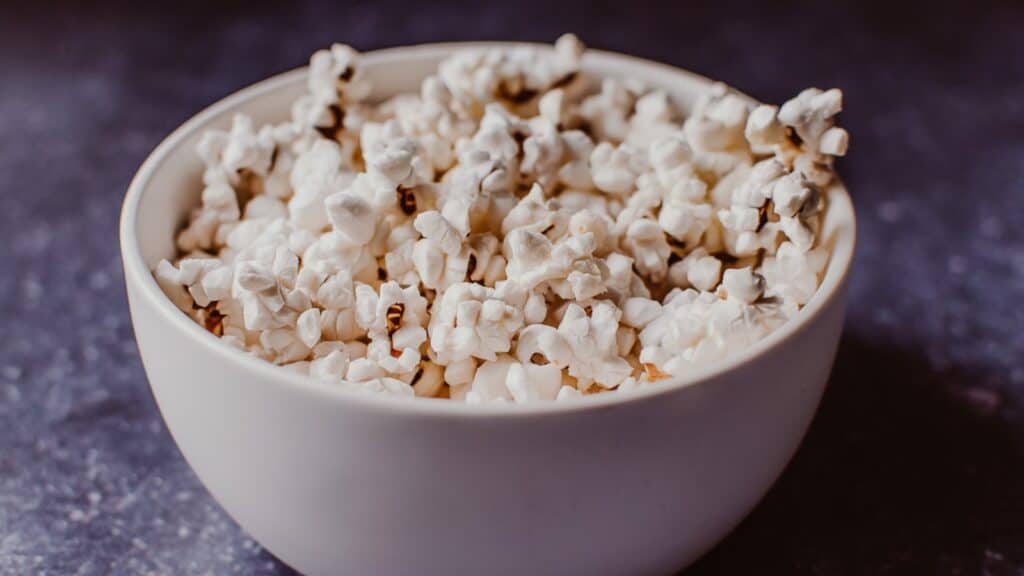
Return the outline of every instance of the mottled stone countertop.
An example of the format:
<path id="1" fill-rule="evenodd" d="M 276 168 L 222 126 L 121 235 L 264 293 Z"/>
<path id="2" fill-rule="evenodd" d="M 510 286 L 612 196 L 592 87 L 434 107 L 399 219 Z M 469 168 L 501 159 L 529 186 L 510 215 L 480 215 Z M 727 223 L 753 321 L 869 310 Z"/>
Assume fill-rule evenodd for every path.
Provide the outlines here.
<path id="1" fill-rule="evenodd" d="M 892 2 L 806 2 L 621 4 L 522 2 L 482 5 L 380 1 L 369 3 L 266 3 L 175 4 L 165 13 L 133 4 L 36 3 L 37 8 L 6 6 L 0 24 L 0 312 L 5 330 L 0 342 L 0 574 L 286 574 L 290 571 L 252 541 L 213 503 L 178 453 L 157 412 L 133 341 L 119 265 L 116 225 L 122 195 L 134 170 L 161 138 L 195 111 L 242 86 L 303 63 L 311 51 L 338 39 L 363 49 L 440 40 L 519 39 L 550 41 L 563 31 L 575 31 L 591 45 L 657 59 L 719 78 L 765 101 L 780 101 L 806 85 L 839 86 L 847 93 L 843 123 L 852 135 L 852 152 L 839 166 L 858 206 L 860 235 L 847 324 L 828 391 L 804 445 L 780 481 L 746 522 L 686 574 L 1023 574 L 1024 570 L 1024 49 L 1024 4 L 1010 2 L 926 3 L 927 11 Z"/>

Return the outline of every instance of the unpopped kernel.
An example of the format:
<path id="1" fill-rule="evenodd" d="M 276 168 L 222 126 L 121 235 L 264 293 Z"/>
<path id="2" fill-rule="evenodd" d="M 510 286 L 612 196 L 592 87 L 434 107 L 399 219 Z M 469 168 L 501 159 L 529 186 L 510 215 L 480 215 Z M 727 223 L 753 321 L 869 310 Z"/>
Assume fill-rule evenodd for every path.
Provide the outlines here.
<path id="1" fill-rule="evenodd" d="M 753 105 L 723 85 L 713 85 L 686 118 L 665 92 L 628 78 L 588 78 L 581 69 L 582 43 L 566 34 L 550 50 L 528 47 L 458 51 L 422 82 L 420 91 L 373 103 L 357 51 L 338 44 L 310 59 L 308 93 L 294 103 L 290 122 L 261 126 L 239 114 L 228 131 L 207 131 L 196 150 L 205 167 L 201 200 L 177 237 L 178 258 L 157 265 L 153 275 L 174 304 L 233 347 L 312 378 L 357 391 L 489 403 L 568 401 L 590 394 L 642 387 L 747 347 L 793 317 L 814 295 L 829 256 L 817 239 L 835 158 L 846 153 L 849 135 L 834 123 L 843 103 L 840 90 L 807 89 L 781 106 Z"/>

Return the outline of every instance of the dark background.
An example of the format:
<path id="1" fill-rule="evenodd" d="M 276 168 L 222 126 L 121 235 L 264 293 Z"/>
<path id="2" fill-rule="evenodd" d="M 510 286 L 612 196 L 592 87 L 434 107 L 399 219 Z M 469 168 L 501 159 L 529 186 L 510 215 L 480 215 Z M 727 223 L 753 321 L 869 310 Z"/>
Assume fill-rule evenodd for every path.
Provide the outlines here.
<path id="1" fill-rule="evenodd" d="M 137 165 L 168 132 L 207 104 L 264 77 L 303 64 L 313 50 L 339 40 L 363 49 L 443 40 L 508 39 L 550 41 L 572 30 L 593 46 L 672 63 L 725 81 L 761 99 L 778 103 L 806 86 L 841 87 L 847 96 L 841 122 L 851 131 L 851 153 L 839 167 L 856 201 L 860 232 L 847 324 L 828 392 L 806 442 L 781 480 L 750 518 L 687 574 L 1024 574 L 1024 308 L 1024 4 L 1007 2 L 859 2 L 645 3 L 521 1 L 489 4 L 384 1 L 344 4 L 169 3 L 167 9 L 95 3 L 0 4 L 0 317 L 5 330 L 0 338 L 0 574 L 290 574 L 222 513 L 192 475 L 162 425 L 137 356 L 124 297 L 116 236 L 120 199 Z"/>

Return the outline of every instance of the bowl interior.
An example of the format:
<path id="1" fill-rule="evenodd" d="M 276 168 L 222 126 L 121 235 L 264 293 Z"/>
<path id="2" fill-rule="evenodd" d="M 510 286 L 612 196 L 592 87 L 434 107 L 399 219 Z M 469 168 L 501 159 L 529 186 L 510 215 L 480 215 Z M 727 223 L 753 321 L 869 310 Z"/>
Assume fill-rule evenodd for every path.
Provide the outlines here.
<path id="1" fill-rule="evenodd" d="M 122 245 L 127 275 L 136 277 L 148 298 L 189 326 L 184 328 L 199 337 L 213 337 L 183 316 L 164 295 L 148 272 L 162 259 L 175 256 L 174 236 L 200 201 L 202 164 L 194 149 L 203 132 L 211 128 L 228 129 L 235 114 L 246 113 L 258 124 L 283 121 L 289 119 L 291 103 L 305 91 L 306 70 L 302 68 L 276 76 L 242 90 L 212 105 L 188 121 L 162 142 L 140 169 L 128 191 L 122 216 Z M 832 252 L 821 286 L 813 299 L 796 318 L 746 350 L 704 367 L 699 367 L 685 377 L 661 381 L 642 390 L 661 390 L 702 379 L 763 352 L 805 324 L 841 286 L 851 262 L 854 245 L 855 228 L 853 207 L 844 186 L 838 180 L 826 192 L 828 205 L 820 237 Z M 455 50 L 506 45 L 501 43 L 452 43 L 387 49 L 364 54 L 360 62 L 374 88 L 374 98 L 385 98 L 401 92 L 417 91 L 422 80 L 435 71 L 439 62 Z M 665 90 L 679 110 L 688 114 L 699 97 L 711 87 L 711 81 L 698 75 L 665 65 L 618 54 L 589 50 L 583 58 L 583 70 L 589 78 L 598 79 L 605 77 L 635 78 L 650 86 Z M 284 381 L 302 377 L 276 369 Z M 225 353 L 244 356 L 224 345 Z"/>

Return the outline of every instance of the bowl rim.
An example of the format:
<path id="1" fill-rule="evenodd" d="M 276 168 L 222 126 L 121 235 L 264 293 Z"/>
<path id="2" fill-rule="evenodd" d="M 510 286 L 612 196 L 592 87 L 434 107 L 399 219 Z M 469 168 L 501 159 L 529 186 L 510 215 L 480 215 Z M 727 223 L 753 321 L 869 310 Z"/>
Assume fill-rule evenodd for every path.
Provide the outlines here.
<path id="1" fill-rule="evenodd" d="M 198 131 L 203 131 L 212 119 L 242 104 L 305 78 L 308 67 L 302 66 L 270 77 L 227 95 L 194 115 L 163 139 L 144 160 L 129 184 L 120 213 L 119 233 L 125 281 L 137 288 L 135 295 L 155 310 L 163 321 L 187 337 L 207 345 L 223 361 L 289 390 L 321 400 L 382 413 L 463 418 L 520 417 L 584 412 L 618 407 L 704 385 L 767 354 L 804 331 L 842 294 L 852 263 L 856 240 L 856 215 L 848 191 L 837 177 L 829 187 L 830 208 L 847 212 L 835 240 L 824 277 L 811 300 L 791 319 L 749 347 L 707 364 L 695 366 L 693 371 L 683 376 L 666 378 L 629 391 L 589 395 L 566 402 L 550 402 L 469 404 L 440 399 L 373 394 L 348 390 L 308 376 L 289 371 L 229 346 L 200 326 L 177 308 L 159 287 L 143 256 L 137 235 L 139 206 L 154 173 L 167 158 L 178 151 L 183 140 Z M 551 45 L 523 42 L 447 42 L 394 47 L 365 52 L 360 57 L 364 66 L 385 66 L 414 52 L 419 56 L 443 56 L 457 50 L 524 46 L 550 50 Z M 584 67 L 588 61 L 617 67 L 642 66 L 653 72 L 681 77 L 704 84 L 714 82 L 704 76 L 666 64 L 624 54 L 588 48 L 584 55 Z"/>

